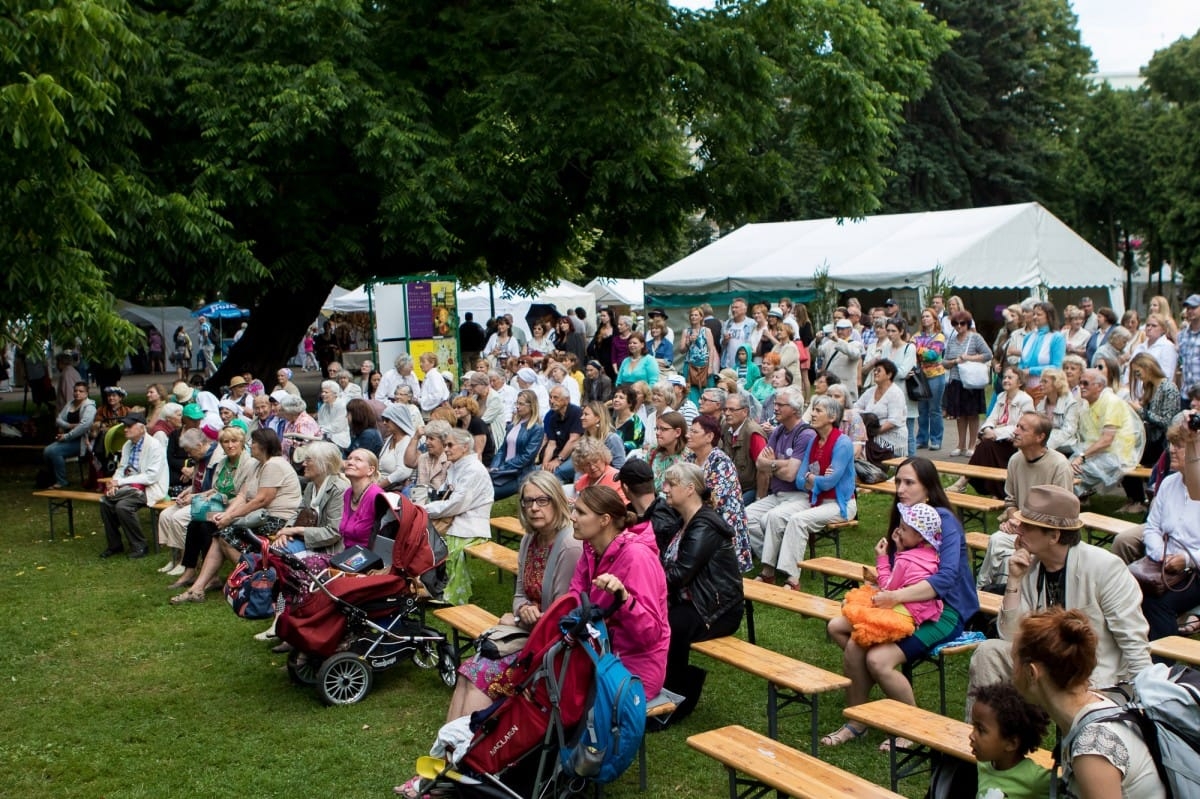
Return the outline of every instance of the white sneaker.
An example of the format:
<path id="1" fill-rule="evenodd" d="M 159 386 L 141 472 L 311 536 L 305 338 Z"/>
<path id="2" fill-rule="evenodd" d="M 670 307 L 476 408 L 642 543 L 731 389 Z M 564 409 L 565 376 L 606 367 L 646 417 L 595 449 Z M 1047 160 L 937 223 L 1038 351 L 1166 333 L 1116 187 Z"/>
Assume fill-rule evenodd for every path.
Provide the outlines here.
<path id="1" fill-rule="evenodd" d="M 167 563 L 156 571 L 160 572 L 158 573 L 168 574 L 174 569 L 176 565 L 173 560 Z"/>
<path id="2" fill-rule="evenodd" d="M 165 573 L 169 576 L 179 576 L 183 574 L 186 568 L 181 564 L 183 563 L 179 563 Z"/>
<path id="3" fill-rule="evenodd" d="M 278 637 L 275 631 L 275 624 L 273 623 L 268 629 L 254 635 L 254 639 L 260 641 L 276 640 Z"/>
<path id="4" fill-rule="evenodd" d="M 968 449 L 963 452 L 963 456 L 968 458 L 972 457 L 974 453 L 974 449 Z"/>
<path id="5" fill-rule="evenodd" d="M 955 448 L 948 454 L 952 457 L 958 457 L 963 455 L 963 450 L 959 448 Z"/>

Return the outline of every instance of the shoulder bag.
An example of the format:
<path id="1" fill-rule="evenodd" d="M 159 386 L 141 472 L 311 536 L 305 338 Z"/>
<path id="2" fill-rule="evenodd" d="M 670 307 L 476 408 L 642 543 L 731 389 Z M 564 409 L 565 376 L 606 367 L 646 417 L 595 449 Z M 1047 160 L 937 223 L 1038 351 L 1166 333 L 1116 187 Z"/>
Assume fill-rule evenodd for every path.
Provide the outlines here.
<path id="1" fill-rule="evenodd" d="M 1130 563 L 1128 568 L 1146 596 L 1160 597 L 1169 592 L 1181 592 L 1190 588 L 1196 576 L 1196 572 L 1190 568 L 1179 572 L 1170 572 L 1166 570 L 1165 561 L 1168 536 L 1164 534 L 1164 561 L 1156 561 L 1147 556 Z"/>

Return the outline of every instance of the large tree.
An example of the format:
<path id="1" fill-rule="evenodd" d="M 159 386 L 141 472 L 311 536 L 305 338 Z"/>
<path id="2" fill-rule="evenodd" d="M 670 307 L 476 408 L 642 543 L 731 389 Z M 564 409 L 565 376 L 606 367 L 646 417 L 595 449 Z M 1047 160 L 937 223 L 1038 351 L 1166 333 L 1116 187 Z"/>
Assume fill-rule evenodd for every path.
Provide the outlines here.
<path id="1" fill-rule="evenodd" d="M 467 282 L 501 276 L 511 285 L 536 286 L 578 269 L 620 275 L 663 262 L 694 236 L 696 212 L 719 225 L 810 211 L 857 216 L 876 206 L 884 172 L 881 166 L 905 100 L 919 91 L 944 34 L 913 0 L 845 4 L 808 0 L 729 2 L 702 14 L 673 10 L 665 1 L 615 4 L 607 0 L 483 0 L 471 4 L 430 0 L 385 4 L 340 0 L 240 0 L 141 0 L 134 9 L 105 2 L 147 46 L 124 95 L 108 106 L 135 202 L 89 209 L 116 231 L 108 252 L 93 258 L 123 292 L 190 303 L 219 295 L 253 308 L 252 323 L 228 363 L 262 372 L 286 356 L 334 282 L 431 271 L 452 272 Z"/>
<path id="2" fill-rule="evenodd" d="M 900 143 L 890 164 L 896 173 L 886 194 L 886 207 L 891 211 L 938 210 L 1061 198 L 1064 140 L 1071 132 L 1087 88 L 1085 77 L 1091 70 L 1090 52 L 1080 42 L 1077 22 L 1067 0 L 929 0 L 924 7 L 957 34 L 948 51 L 934 62 L 931 90 L 907 108 Z"/>

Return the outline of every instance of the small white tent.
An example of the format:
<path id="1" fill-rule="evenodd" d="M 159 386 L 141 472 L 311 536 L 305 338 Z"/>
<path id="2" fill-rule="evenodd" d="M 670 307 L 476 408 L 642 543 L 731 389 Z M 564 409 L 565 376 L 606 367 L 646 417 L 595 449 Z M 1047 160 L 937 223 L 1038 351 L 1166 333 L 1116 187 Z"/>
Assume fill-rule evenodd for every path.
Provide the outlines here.
<path id="1" fill-rule="evenodd" d="M 354 289 L 348 290 L 336 285 L 335 284 L 322 307 L 322 311 L 345 313 L 365 313 L 370 310 L 368 297 L 364 284 Z"/>
<path id="2" fill-rule="evenodd" d="M 620 305 L 639 310 L 644 307 L 644 281 L 640 279 L 616 278 L 595 278 L 584 287 L 595 296 L 597 305 Z"/>
<path id="3" fill-rule="evenodd" d="M 959 210 L 874 216 L 859 220 L 826 219 L 746 225 L 645 280 L 648 303 L 678 305 L 706 300 L 716 305 L 739 293 L 768 292 L 802 297 L 813 290 L 813 274 L 824 267 L 837 290 L 916 289 L 928 286 L 934 269 L 940 267 L 943 278 L 957 288 L 1042 290 L 1047 289 L 1088 289 L 1093 293 L 1108 292 L 1108 305 L 1119 312 L 1124 308 L 1122 270 L 1036 202 L 1025 204 Z"/>
<path id="4" fill-rule="evenodd" d="M 459 318 L 465 318 L 465 312 L 472 311 L 475 321 L 482 325 L 493 316 L 492 301 L 494 296 L 494 315 L 512 314 L 516 325 L 528 332 L 526 316 L 533 304 L 554 305 L 560 313 L 582 306 L 592 320 L 595 316 L 596 301 L 593 293 L 569 280 L 562 280 L 555 286 L 528 296 L 508 291 L 500 280 L 493 284 L 489 293 L 489 284 L 482 284 L 471 289 L 460 288 L 457 295 Z"/>
<path id="5" fill-rule="evenodd" d="M 176 329 L 181 325 L 191 335 L 195 335 L 197 320 L 193 317 L 190 309 L 180 306 L 164 306 L 150 307 L 138 305 L 119 299 L 116 304 L 116 310 L 121 317 L 140 327 L 152 326 L 158 329 L 162 335 L 167 349 L 170 350 L 172 338 Z"/>

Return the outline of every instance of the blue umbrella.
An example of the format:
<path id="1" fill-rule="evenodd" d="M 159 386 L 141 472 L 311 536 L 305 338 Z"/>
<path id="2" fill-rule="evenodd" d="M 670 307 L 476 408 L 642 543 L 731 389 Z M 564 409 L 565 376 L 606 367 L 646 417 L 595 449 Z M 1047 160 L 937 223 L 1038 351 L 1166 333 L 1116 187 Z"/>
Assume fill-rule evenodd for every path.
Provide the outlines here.
<path id="1" fill-rule="evenodd" d="M 222 301 L 218 301 L 207 305 L 193 312 L 191 316 L 195 317 L 204 316 L 211 319 L 232 319 L 248 317 L 250 312 L 231 303 Z"/>

